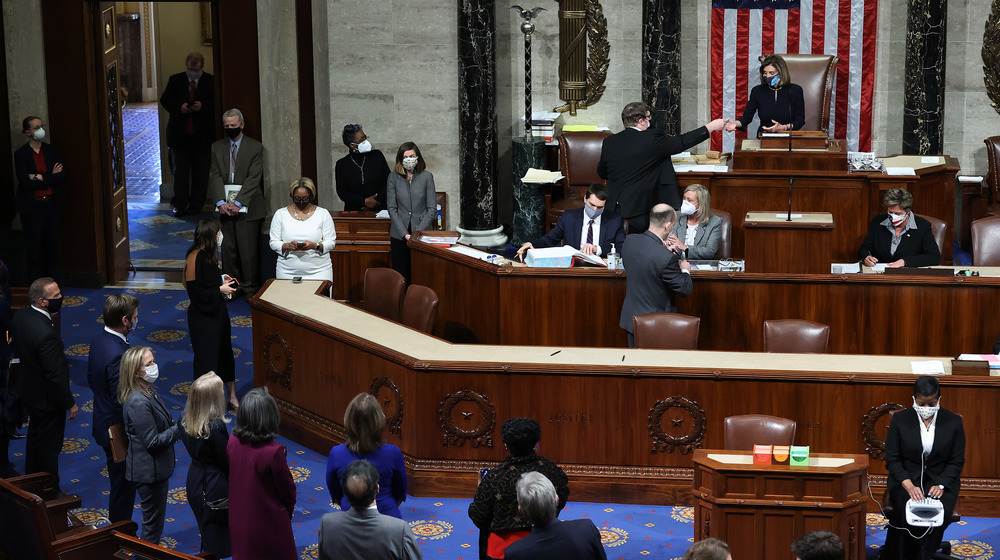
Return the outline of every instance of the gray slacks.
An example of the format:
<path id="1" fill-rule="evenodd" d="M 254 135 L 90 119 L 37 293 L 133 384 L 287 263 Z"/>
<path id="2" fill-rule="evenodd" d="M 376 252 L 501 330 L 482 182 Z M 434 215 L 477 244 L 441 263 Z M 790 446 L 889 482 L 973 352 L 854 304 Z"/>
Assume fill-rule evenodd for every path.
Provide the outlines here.
<path id="1" fill-rule="evenodd" d="M 136 491 L 139 495 L 142 518 L 142 524 L 140 538 L 145 541 L 159 546 L 165 520 L 165 515 L 169 478 L 151 483 L 135 483 Z"/>
<path id="2" fill-rule="evenodd" d="M 259 258 L 258 251 L 260 228 L 262 220 L 247 221 L 245 214 L 235 216 L 220 216 L 221 230 L 224 236 L 222 246 L 222 264 L 223 272 L 237 279 L 245 292 L 255 292 L 260 288 Z"/>

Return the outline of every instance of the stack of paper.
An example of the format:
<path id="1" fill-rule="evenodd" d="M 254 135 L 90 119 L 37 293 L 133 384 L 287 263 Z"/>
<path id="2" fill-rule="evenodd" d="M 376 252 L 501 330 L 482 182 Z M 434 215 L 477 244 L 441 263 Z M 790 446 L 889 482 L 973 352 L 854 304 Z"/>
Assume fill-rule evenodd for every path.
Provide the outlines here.
<path id="1" fill-rule="evenodd" d="M 988 361 L 990 369 L 1000 369 L 1000 356 L 992 354 L 960 354 L 958 357 L 959 360 L 982 361 Z"/>
<path id="2" fill-rule="evenodd" d="M 536 183 L 541 184 L 554 183 L 561 180 L 564 176 L 559 171 L 552 171 L 533 168 L 529 168 L 522 179 L 522 182 L 527 183 Z"/>

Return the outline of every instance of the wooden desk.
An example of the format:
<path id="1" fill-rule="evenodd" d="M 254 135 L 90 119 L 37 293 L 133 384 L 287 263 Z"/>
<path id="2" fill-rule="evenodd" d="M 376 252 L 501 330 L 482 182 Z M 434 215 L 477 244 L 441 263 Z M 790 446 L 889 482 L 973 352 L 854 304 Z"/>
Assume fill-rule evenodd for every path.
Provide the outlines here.
<path id="1" fill-rule="evenodd" d="M 892 276 L 876 274 L 769 274 L 693 271 L 693 294 L 675 299 L 680 313 L 701 317 L 700 350 L 763 351 L 763 320 L 797 318 L 823 323 L 831 326 L 829 352 L 846 354 L 955 355 L 966 352 L 989 352 L 1000 329 L 1000 314 L 984 311 L 1000 309 L 1000 277 L 954 277 Z M 435 331 L 450 341 L 498 344 L 573 346 L 627 346 L 625 332 L 618 325 L 626 288 L 625 272 L 591 268 L 551 269 L 500 267 L 426 243 L 412 242 L 412 282 L 432 287 L 441 298 Z M 983 272 L 1000 275 L 996 267 Z"/>
<path id="2" fill-rule="evenodd" d="M 370 267 L 391 267 L 390 248 L 390 220 L 375 218 L 375 212 L 331 212 L 334 221 L 337 238 L 335 248 L 330 252 L 333 268 L 333 295 L 335 299 L 356 303 L 362 302 L 364 293 L 363 284 L 365 270 Z"/>
<path id="3" fill-rule="evenodd" d="M 804 533 L 816 530 L 830 531 L 840 536 L 846 547 L 847 560 L 865 559 L 867 485 L 869 457 L 865 455 L 811 454 L 809 467 L 794 467 L 787 465 L 756 465 L 737 462 L 742 459 L 752 464 L 752 455 L 746 452 L 697 449 L 694 453 L 693 493 L 697 501 L 695 509 L 695 541 L 710 537 L 721 539 L 748 560 L 768 560 L 791 557 L 788 546 Z M 829 461 L 830 466 L 815 466 Z"/>
<path id="4" fill-rule="evenodd" d="M 255 386 L 267 386 L 282 408 L 282 433 L 322 454 L 344 439 L 343 414 L 350 400 L 360 391 L 376 393 L 388 416 L 387 442 L 400 446 L 407 461 L 409 493 L 420 496 L 472 497 L 480 468 L 493 466 L 505 457 L 499 431 L 504 419 L 530 415 L 542 424 L 542 454 L 563 466 L 570 478 L 570 499 L 635 503 L 692 504 L 693 450 L 723 447 L 723 419 L 728 415 L 755 413 L 782 416 L 799 422 L 795 443 L 810 446 L 813 452 L 882 455 L 890 408 L 909 406 L 914 378 L 910 371 L 910 357 L 824 355 L 822 360 L 804 359 L 802 355 L 451 344 L 321 296 L 325 283 L 270 280 L 252 301 Z M 941 381 L 946 407 L 964 414 L 968 451 L 962 477 L 962 505 L 964 515 L 1000 515 L 1000 455 L 992 452 L 1000 439 L 1000 409 L 989 396 L 1000 387 L 1000 378 L 944 376 Z M 870 470 L 876 485 L 885 484 L 884 464 L 874 459 Z"/>
<path id="5" fill-rule="evenodd" d="M 745 263 L 747 272 L 761 272 L 803 274 L 819 274 L 828 273 L 835 256 L 831 233 L 835 226 L 832 214 L 825 212 L 793 212 L 791 221 L 787 221 L 787 213 L 769 211 L 765 212 L 749 212 L 744 221 L 745 243 Z"/>

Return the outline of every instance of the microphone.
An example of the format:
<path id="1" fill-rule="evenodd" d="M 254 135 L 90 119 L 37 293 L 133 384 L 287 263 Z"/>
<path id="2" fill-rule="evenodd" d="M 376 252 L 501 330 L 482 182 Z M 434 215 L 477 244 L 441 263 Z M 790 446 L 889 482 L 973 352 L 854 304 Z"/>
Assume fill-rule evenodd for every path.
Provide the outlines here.
<path id="1" fill-rule="evenodd" d="M 792 189 L 795 179 L 794 177 L 789 177 L 788 196 L 788 207 L 787 220 L 785 221 L 791 222 L 792 220 L 791 212 L 792 206 Z"/>

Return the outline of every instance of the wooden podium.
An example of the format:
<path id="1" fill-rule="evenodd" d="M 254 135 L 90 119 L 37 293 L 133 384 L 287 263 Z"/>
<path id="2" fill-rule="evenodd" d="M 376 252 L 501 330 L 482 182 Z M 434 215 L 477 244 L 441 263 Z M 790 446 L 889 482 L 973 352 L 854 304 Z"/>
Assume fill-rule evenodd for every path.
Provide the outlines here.
<path id="1" fill-rule="evenodd" d="M 694 472 L 692 493 L 697 501 L 695 508 L 695 541 L 713 537 L 721 539 L 740 552 L 741 560 L 762 560 L 791 559 L 790 545 L 802 534 L 815 530 L 826 530 L 838 534 L 844 542 L 848 560 L 861 560 L 865 558 L 867 483 L 868 455 L 828 454 L 814 454 L 809 457 L 810 467 L 800 467 L 785 465 L 754 465 L 751 452 L 696 449 L 693 456 Z"/>
<path id="2" fill-rule="evenodd" d="M 830 272 L 830 263 L 836 261 L 832 231 L 835 226 L 832 213 L 826 212 L 793 212 L 791 221 L 787 221 L 786 213 L 773 211 L 760 212 L 748 212 L 744 220 L 744 239 L 746 272 L 757 272 L 803 274 L 826 274 Z"/>

